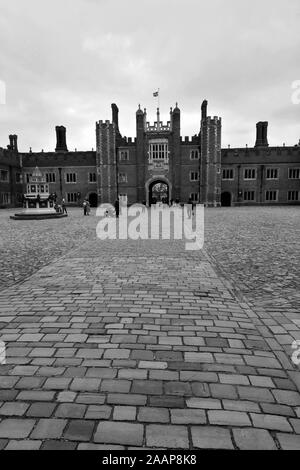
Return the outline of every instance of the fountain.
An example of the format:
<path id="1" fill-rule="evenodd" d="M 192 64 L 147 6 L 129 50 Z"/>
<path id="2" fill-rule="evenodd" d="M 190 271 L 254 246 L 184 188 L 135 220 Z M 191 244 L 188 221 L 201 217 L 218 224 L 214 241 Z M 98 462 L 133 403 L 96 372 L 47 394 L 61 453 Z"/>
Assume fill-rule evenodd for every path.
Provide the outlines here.
<path id="1" fill-rule="evenodd" d="M 27 185 L 26 192 L 24 195 L 24 200 L 25 206 L 23 211 L 12 216 L 9 218 L 16 220 L 25 220 L 29 219 L 34 220 L 41 219 L 60 218 L 65 217 L 68 215 L 57 211 L 55 208 L 55 199 L 49 192 L 49 185 L 46 181 L 45 177 L 37 166 L 31 176 Z"/>

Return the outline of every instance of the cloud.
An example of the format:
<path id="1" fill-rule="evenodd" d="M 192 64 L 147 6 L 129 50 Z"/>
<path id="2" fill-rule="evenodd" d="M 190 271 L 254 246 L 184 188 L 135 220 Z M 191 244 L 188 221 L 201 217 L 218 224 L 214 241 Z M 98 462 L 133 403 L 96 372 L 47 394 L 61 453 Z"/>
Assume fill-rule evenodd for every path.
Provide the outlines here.
<path id="1" fill-rule="evenodd" d="M 199 131 L 201 100 L 208 98 L 210 115 L 221 115 L 223 122 L 223 143 L 239 146 L 254 143 L 256 120 L 270 120 L 270 143 L 275 145 L 285 141 L 291 145 L 299 141 L 299 106 L 291 105 L 291 83 L 300 78 L 298 63 L 300 40 L 299 33 L 300 5 L 298 0 L 245 0 L 241 3 L 234 0 L 163 0 L 130 0 L 130 2 L 101 0 L 26 0 L 0 0 L 0 39 L 1 43 L 0 78 L 6 85 L 6 105 L 1 105 L 0 126 L 0 144 L 5 147 L 8 133 L 20 133 L 20 149 L 54 149 L 54 126 L 61 123 L 67 126 L 69 148 L 91 148 L 95 146 L 95 120 L 111 118 L 110 104 L 115 101 L 120 109 L 121 132 L 125 135 L 135 136 L 135 112 L 139 103 L 148 110 L 148 120 L 154 120 L 157 101 L 151 96 L 155 89 L 160 88 L 161 115 L 165 121 L 169 119 L 169 109 L 177 100 L 182 111 L 182 135 L 193 135 Z"/>

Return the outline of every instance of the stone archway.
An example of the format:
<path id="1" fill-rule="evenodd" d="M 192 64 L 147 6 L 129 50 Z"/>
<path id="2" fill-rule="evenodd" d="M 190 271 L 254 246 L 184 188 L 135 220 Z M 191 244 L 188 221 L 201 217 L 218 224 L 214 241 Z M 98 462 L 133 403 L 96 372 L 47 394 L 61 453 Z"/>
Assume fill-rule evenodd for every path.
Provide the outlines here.
<path id="1" fill-rule="evenodd" d="M 163 202 L 169 204 L 171 199 L 171 194 L 172 188 L 170 183 L 167 178 L 163 177 L 154 177 L 146 182 L 146 201 L 147 207 L 157 202 Z"/>
<path id="2" fill-rule="evenodd" d="M 231 193 L 229 192 L 223 192 L 221 195 L 221 206 L 224 207 L 229 207 L 231 206 L 232 198 Z"/>

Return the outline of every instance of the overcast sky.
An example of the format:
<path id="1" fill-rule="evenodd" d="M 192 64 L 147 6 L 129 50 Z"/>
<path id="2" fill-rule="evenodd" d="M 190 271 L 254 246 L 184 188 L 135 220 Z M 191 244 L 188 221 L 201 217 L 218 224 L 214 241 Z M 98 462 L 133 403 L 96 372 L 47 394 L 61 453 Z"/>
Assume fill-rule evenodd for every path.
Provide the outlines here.
<path id="1" fill-rule="evenodd" d="M 292 103 L 292 83 L 300 78 L 300 0 L 63 0 L 0 0 L 0 80 L 6 84 L 6 104 L 0 104 L 0 146 L 6 147 L 9 133 L 18 133 L 20 150 L 27 151 L 31 145 L 34 151 L 53 150 L 55 146 L 55 125 L 65 125 L 67 129 L 67 141 L 69 149 L 88 150 L 95 146 L 95 121 L 111 119 L 110 103 L 115 102 L 119 108 L 120 131 L 123 135 L 135 137 L 135 113 L 140 102 L 142 108 L 146 107 L 149 121 L 154 121 L 157 102 L 152 93 L 160 87 L 160 112 L 165 122 L 169 117 L 169 110 L 177 101 L 181 111 L 181 136 L 198 134 L 202 99 L 207 99 L 209 103 L 208 114 L 223 117 L 222 147 L 253 145 L 255 140 L 255 125 L 258 120 L 269 121 L 269 144 L 274 145 L 298 143 L 300 136 L 300 106 Z"/>

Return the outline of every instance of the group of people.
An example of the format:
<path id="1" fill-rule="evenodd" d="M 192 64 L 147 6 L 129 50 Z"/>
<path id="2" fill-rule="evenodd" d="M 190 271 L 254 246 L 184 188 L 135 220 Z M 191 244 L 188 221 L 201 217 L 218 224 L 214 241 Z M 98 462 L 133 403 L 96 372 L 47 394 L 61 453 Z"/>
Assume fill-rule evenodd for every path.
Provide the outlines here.
<path id="1" fill-rule="evenodd" d="M 65 199 L 63 198 L 60 205 L 56 202 L 56 199 L 55 202 L 54 207 L 55 211 L 59 213 L 68 214 L 66 206 Z"/>

